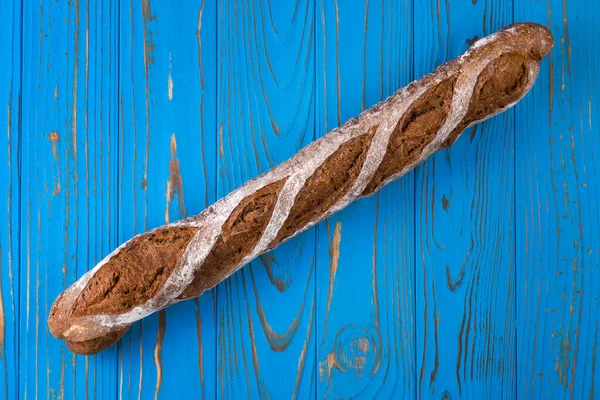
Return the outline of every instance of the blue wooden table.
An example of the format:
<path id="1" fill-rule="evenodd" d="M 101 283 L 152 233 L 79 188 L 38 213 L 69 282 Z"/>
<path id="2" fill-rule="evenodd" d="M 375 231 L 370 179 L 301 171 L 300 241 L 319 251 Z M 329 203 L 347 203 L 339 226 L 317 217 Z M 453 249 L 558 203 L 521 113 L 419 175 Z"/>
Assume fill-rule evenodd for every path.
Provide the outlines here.
<path id="1" fill-rule="evenodd" d="M 600 391 L 598 344 L 600 309 L 600 4 L 594 0 L 458 0 L 360 0 L 234 1 L 82 0 L 32 1 L 2 0 L 0 10 L 0 169 L 0 398 L 114 399 L 229 398 L 443 398 L 599 399 Z M 76 356 L 50 334 L 45 320 L 55 297 L 120 243 L 139 232 L 196 213 L 242 183 L 288 158 L 303 146 L 466 49 L 471 41 L 515 21 L 535 21 L 552 28 L 557 43 L 531 93 L 514 109 L 467 132 L 454 146 L 437 154 L 413 172 L 257 260 L 203 297 L 171 307 L 133 326 L 119 345 L 93 357 Z"/>

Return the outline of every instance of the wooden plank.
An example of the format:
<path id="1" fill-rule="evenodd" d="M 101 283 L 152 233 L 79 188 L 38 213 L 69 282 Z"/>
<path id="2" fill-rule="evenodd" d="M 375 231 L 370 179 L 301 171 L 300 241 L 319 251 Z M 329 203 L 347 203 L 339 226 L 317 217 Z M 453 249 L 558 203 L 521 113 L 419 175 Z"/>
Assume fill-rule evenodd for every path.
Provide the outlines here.
<path id="1" fill-rule="evenodd" d="M 215 200 L 216 128 L 216 10 L 214 2 L 200 0 L 181 3 L 175 8 L 168 2 L 139 1 L 121 1 L 120 48 L 120 110 L 121 116 L 120 139 L 119 228 L 119 241 L 123 242 L 139 232 L 198 213 Z M 119 398 L 171 398 L 179 396 L 194 398 L 214 398 L 216 337 L 213 295 L 208 293 L 200 298 L 181 303 L 135 324 L 121 342 L 119 358 Z"/>
<path id="2" fill-rule="evenodd" d="M 439 152 L 417 169 L 416 184 L 417 300 L 417 380 L 419 397 L 452 398 L 488 398 L 492 392 L 494 398 L 515 398 L 515 308 L 514 191 L 513 114 L 509 111 L 467 132 L 451 148 Z M 494 0 L 479 2 L 444 2 L 432 1 L 415 3 L 415 75 L 419 76 L 465 51 L 473 39 L 491 33 L 512 21 L 512 2 Z"/>
<path id="3" fill-rule="evenodd" d="M 20 306 L 19 297 L 19 225 L 20 165 L 18 156 L 20 151 L 19 112 L 21 89 L 20 69 L 21 65 L 21 8 L 17 0 L 3 3 L 3 11 L 0 15 L 0 23 L 3 27 L 0 31 L 0 54 L 6 55 L 5 62 L 0 63 L 0 136 L 0 207 L 0 279 L 0 398 L 7 399 L 18 398 L 18 318 Z"/>
<path id="4" fill-rule="evenodd" d="M 46 322 L 52 303 L 58 294 L 96 263 L 116 245 L 116 81 L 117 38 L 116 33 L 116 5 L 109 1 L 77 1 L 71 2 L 24 2 L 23 10 L 22 172 L 20 286 L 21 291 L 19 356 L 20 362 L 20 397 L 25 398 L 82 398 L 87 397 L 114 398 L 116 393 L 116 348 L 92 357 L 76 356 L 60 341 L 50 335 Z"/>
<path id="5" fill-rule="evenodd" d="M 414 247 L 413 200 L 414 186 L 413 173 L 393 183 L 371 198 L 358 201 L 318 226 L 317 291 L 317 356 L 319 370 L 317 394 L 319 398 L 411 398 L 415 396 L 414 327 Z M 381 100 L 408 83 L 412 77 L 411 47 L 412 43 L 412 1 L 360 1 L 318 0 L 317 5 L 317 74 L 318 110 L 322 110 L 317 118 L 319 135 L 323 134 Z"/>
<path id="6" fill-rule="evenodd" d="M 221 2 L 219 10 L 218 52 L 218 116 L 219 132 L 218 185 L 219 196 L 223 196 L 249 179 L 284 161 L 314 139 L 315 78 L 314 73 L 314 1 L 300 0 L 293 2 L 239 1 Z M 217 289 L 218 352 L 217 359 L 217 392 L 219 398 L 237 398 L 242 396 L 268 398 L 314 398 L 315 260 L 315 232 L 308 232 L 282 245 L 233 276 Z"/>
<path id="7" fill-rule="evenodd" d="M 520 20 L 533 20 L 551 27 L 557 43 L 549 59 L 543 63 L 540 76 L 532 94 L 526 98 L 516 115 L 516 164 L 519 174 L 516 181 L 517 209 L 517 275 L 518 395 L 522 398 L 558 398 L 593 399 L 600 398 L 600 367 L 597 356 L 600 315 L 600 190 L 600 139 L 597 128 L 599 117 L 600 42 L 597 35 L 600 6 L 597 1 L 587 0 L 574 2 L 552 1 L 517 3 L 516 18 Z"/>

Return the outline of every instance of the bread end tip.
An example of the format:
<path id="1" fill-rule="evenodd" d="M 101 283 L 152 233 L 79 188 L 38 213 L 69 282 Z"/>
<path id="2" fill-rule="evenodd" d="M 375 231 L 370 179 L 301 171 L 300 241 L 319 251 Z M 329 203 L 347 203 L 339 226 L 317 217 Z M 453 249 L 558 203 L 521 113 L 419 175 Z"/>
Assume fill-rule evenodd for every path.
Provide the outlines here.
<path id="1" fill-rule="evenodd" d="M 510 25 L 503 29 L 505 31 L 509 31 L 524 37 L 526 43 L 530 44 L 532 53 L 539 62 L 548 55 L 554 46 L 555 41 L 551 30 L 541 24 L 530 22 L 521 22 Z"/>

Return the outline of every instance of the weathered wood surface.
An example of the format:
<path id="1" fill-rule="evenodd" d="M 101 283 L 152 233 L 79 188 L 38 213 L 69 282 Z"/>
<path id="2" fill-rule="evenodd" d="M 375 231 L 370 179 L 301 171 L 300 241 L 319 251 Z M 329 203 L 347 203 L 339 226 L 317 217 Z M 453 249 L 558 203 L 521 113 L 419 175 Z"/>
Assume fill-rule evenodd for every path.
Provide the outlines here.
<path id="1" fill-rule="evenodd" d="M 119 129 L 118 237 L 121 242 L 140 232 L 199 212 L 215 200 L 216 164 L 216 10 L 214 2 L 185 2 L 175 8 L 168 2 L 144 1 L 120 2 Z M 181 390 L 184 382 L 186 395 L 195 398 L 214 398 L 215 364 L 217 347 L 215 333 L 215 294 L 209 293 L 199 299 L 182 303 L 156 314 L 133 326 L 121 342 L 118 357 L 118 398 L 170 398 Z"/>
<path id="2" fill-rule="evenodd" d="M 315 91 L 314 41 L 315 29 L 314 3 L 309 0 L 294 2 L 254 1 L 220 2 L 218 13 L 218 113 L 217 188 L 219 198 L 261 173 L 284 161 L 314 139 Z M 217 398 L 237 398 L 249 393 L 265 398 L 307 398 L 314 393 L 315 337 L 315 230 L 305 233 L 256 260 L 216 289 L 217 369 Z"/>
<path id="3" fill-rule="evenodd" d="M 0 31 L 0 53 L 5 55 L 4 62 L 0 64 L 0 211 L 0 302 L 0 398 L 15 398 L 18 392 L 19 344 L 19 312 L 22 306 L 19 294 L 20 255 L 19 250 L 20 239 L 19 234 L 20 222 L 19 218 L 20 206 L 20 172 L 19 154 L 21 141 L 19 136 L 21 52 L 21 10 L 18 1 L 7 1 L 3 6 L 4 10 L 0 15 L 0 23 L 3 27 Z"/>
<path id="4" fill-rule="evenodd" d="M 372 197 L 360 200 L 318 226 L 317 301 L 317 342 L 318 378 L 317 397 L 334 399 L 355 397 L 410 398 L 415 393 L 414 298 L 414 177 L 410 174 L 403 179 L 388 186 Z M 317 75 L 319 98 L 318 133 L 323 134 L 393 93 L 396 89 L 410 83 L 412 76 L 412 2 L 351 2 L 318 0 L 317 5 Z"/>
<path id="5" fill-rule="evenodd" d="M 20 129 L 12 134 L 20 136 L 20 255 L 18 272 L 19 280 L 19 396 L 23 398 L 55 397 L 60 398 L 107 397 L 116 392 L 117 348 L 92 357 L 76 357 L 50 335 L 45 321 L 54 298 L 78 277 L 99 261 L 116 245 L 118 200 L 117 185 L 117 51 L 118 41 L 116 3 L 107 1 L 41 2 L 29 1 L 22 4 L 22 92 L 13 94 L 13 98 L 20 98 Z"/>
<path id="6" fill-rule="evenodd" d="M 597 355 L 600 306 L 600 136 L 598 131 L 600 42 L 596 35 L 600 6 L 592 0 L 505 1 L 325 0 L 270 1 L 258 0 L 165 2 L 156 0 L 80 0 L 55 2 L 6 0 L 2 3 L 0 49 L 5 58 L 0 68 L 0 398 L 333 398 L 600 398 L 600 368 Z M 557 44 L 531 93 L 514 109 L 467 132 L 460 140 L 378 194 L 357 203 L 254 262 L 199 299 L 181 303 L 134 325 L 118 346 L 92 357 L 75 356 L 49 334 L 45 321 L 54 297 L 124 240 L 141 231 L 196 213 L 244 182 L 288 158 L 306 144 L 467 48 L 471 41 L 514 21 L 536 21 L 553 29 Z"/>
<path id="7" fill-rule="evenodd" d="M 468 131 L 451 147 L 437 153 L 416 170 L 416 296 L 417 390 L 419 397 L 444 397 L 484 398 L 493 392 L 493 398 L 514 398 L 517 382 L 515 363 L 515 322 L 514 149 L 514 116 L 511 110 Z M 415 41 L 415 75 L 420 76 L 435 66 L 465 51 L 473 38 L 484 36 L 512 22 L 512 3 L 503 1 L 485 1 L 458 8 L 454 2 L 437 3 L 429 2 L 415 3 L 415 37 L 432 39 Z M 480 21 L 477 25 L 463 21 Z"/>
<path id="8" fill-rule="evenodd" d="M 557 44 L 549 60 L 545 63 L 541 78 L 533 92 L 516 111 L 515 129 L 516 179 L 516 234 L 517 344 L 518 396 L 525 398 L 551 398 L 590 399 L 600 398 L 600 367 L 597 356 L 600 313 L 600 138 L 598 129 L 599 115 L 600 74 L 597 64 L 600 60 L 600 41 L 597 34 L 600 6 L 596 1 L 550 1 L 546 4 L 515 2 L 515 18 L 541 20 L 553 29 Z"/>

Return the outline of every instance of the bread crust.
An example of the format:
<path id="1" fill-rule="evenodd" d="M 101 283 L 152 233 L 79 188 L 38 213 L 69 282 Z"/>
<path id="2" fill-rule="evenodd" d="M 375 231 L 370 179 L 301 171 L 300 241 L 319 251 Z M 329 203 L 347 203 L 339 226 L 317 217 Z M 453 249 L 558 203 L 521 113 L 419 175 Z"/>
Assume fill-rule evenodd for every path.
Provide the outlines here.
<path id="1" fill-rule="evenodd" d="M 53 304 L 48 321 L 51 333 L 58 338 L 66 339 L 70 349 L 79 354 L 93 354 L 117 342 L 132 323 L 177 302 L 196 296 L 213 287 L 256 257 L 321 221 L 361 197 L 371 195 L 389 182 L 402 176 L 440 149 L 453 143 L 465 128 L 509 109 L 530 90 L 539 72 L 539 63 L 553 47 L 553 38 L 548 28 L 532 23 L 521 23 L 509 26 L 474 43 L 467 52 L 404 88 L 301 150 L 292 158 L 262 175 L 249 181 L 196 216 L 138 235 L 119 247 L 62 293 Z M 138 280 L 135 275 L 145 267 L 149 272 Z"/>

